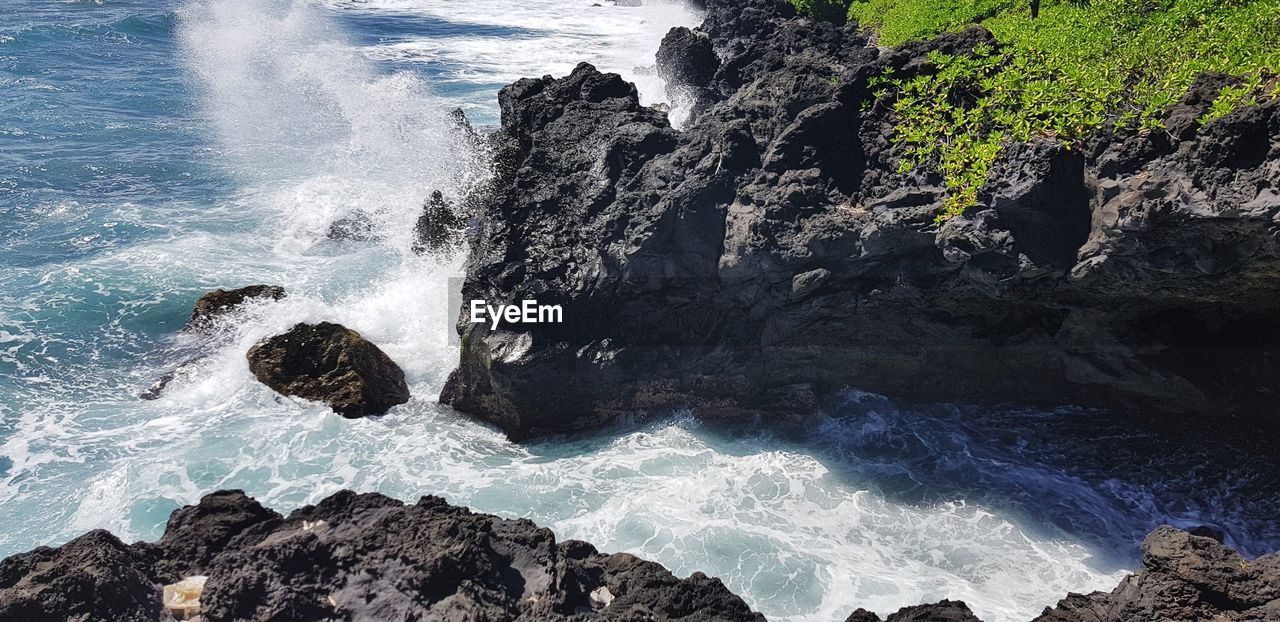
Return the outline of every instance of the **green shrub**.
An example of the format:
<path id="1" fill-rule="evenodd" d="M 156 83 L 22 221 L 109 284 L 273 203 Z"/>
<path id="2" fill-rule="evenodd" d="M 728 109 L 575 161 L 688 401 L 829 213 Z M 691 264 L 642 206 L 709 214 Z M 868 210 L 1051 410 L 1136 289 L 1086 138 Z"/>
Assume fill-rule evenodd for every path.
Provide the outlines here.
<path id="1" fill-rule="evenodd" d="M 849 20 L 877 31 L 882 45 L 896 45 L 908 40 L 924 38 L 949 30 L 959 29 L 971 24 L 978 23 L 1016 5 L 1016 0 L 935 0 L 931 1 L 909 0 L 856 0 L 851 3 L 847 14 Z"/>
<path id="2" fill-rule="evenodd" d="M 1025 2 L 978 0 L 859 0 L 850 7 L 849 17 L 878 30 L 881 44 L 890 45 L 981 22 L 1000 41 L 1000 49 L 982 46 L 971 56 L 957 58 L 936 53 L 931 60 L 938 73 L 907 79 L 885 74 L 874 85 L 883 101 L 892 106 L 898 118 L 897 140 L 908 148 L 903 170 L 922 165 L 935 167 L 947 180 L 949 194 L 942 220 L 961 213 L 972 204 L 1003 144 L 1038 137 L 1057 139 L 1072 147 L 1090 132 L 1106 124 L 1159 130 L 1166 109 L 1181 97 L 1199 74 L 1212 70 L 1242 77 L 1242 85 L 1225 88 L 1201 121 L 1208 122 L 1243 106 L 1280 94 L 1274 74 L 1280 67 L 1280 0 L 1149 0 L 1143 4 L 1120 0 L 1093 0 L 1089 3 L 1047 2 L 1034 20 Z"/>
<path id="3" fill-rule="evenodd" d="M 842 25 L 846 23 L 849 4 L 849 0 L 791 0 L 800 14 L 813 18 L 832 22 Z"/>

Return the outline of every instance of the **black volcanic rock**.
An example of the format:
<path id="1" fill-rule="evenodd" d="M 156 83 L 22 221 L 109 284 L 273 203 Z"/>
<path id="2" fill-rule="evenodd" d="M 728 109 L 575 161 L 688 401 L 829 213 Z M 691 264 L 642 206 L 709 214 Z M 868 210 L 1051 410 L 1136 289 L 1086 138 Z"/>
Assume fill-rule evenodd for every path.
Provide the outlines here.
<path id="1" fill-rule="evenodd" d="M 678 27 L 672 29 L 663 39 L 657 53 L 657 68 L 660 76 L 667 80 L 688 86 L 703 87 L 709 86 L 719 66 L 719 60 L 714 50 L 709 36 L 702 32 L 694 31 L 684 27 Z"/>
<path id="2" fill-rule="evenodd" d="M 161 398 L 170 384 L 180 377 L 190 376 L 198 363 L 205 359 L 211 343 L 228 339 L 228 331 L 220 330 L 227 326 L 218 322 L 219 318 L 225 318 L 242 309 L 245 304 L 255 301 L 278 301 L 286 296 L 284 287 L 265 285 L 255 285 L 230 290 L 218 289 L 203 294 L 196 302 L 189 320 L 183 328 L 183 332 L 200 337 L 204 341 L 196 352 L 187 352 L 180 363 L 159 377 L 146 389 L 139 394 L 139 399 L 154 400 Z"/>
<path id="3" fill-rule="evenodd" d="M 1213 101 L 1217 99 L 1225 87 L 1239 85 L 1241 80 L 1237 77 L 1215 72 L 1210 72 L 1199 75 L 1186 94 L 1167 112 L 1164 122 L 1165 128 L 1169 134 L 1179 140 L 1190 140 L 1201 125 L 1200 120 L 1202 116 L 1209 112 Z"/>
<path id="4" fill-rule="evenodd" d="M 175 511 L 162 541 L 127 546 L 105 531 L 94 531 L 59 548 L 41 548 L 0 561 L 0 619 L 40 622 L 74 620 L 161 621 L 161 584 L 177 580 L 178 574 L 208 576 L 200 600 L 202 618 L 208 622 L 306 620 L 561 620 L 576 619 L 764 622 L 764 618 L 713 578 L 697 573 L 679 580 L 661 566 L 626 554 L 600 554 L 591 545 L 576 541 L 557 542 L 553 534 L 526 520 L 506 520 L 452 506 L 433 496 L 410 505 L 379 495 L 343 491 L 283 518 L 237 491 L 222 491 L 204 497 L 199 504 Z"/>
<path id="5" fill-rule="evenodd" d="M 1034 622 L 1198 622 L 1211 620 L 1217 622 L 1260 622 L 1280 619 L 1280 554 L 1272 554 L 1249 561 L 1213 538 L 1197 536 L 1166 526 L 1153 531 L 1143 543 L 1142 569 L 1127 578 L 1111 593 L 1096 592 L 1089 595 L 1072 594 L 1036 618 Z"/>
<path id="6" fill-rule="evenodd" d="M 251 527 L 274 521 L 279 522 L 281 515 L 264 507 L 238 490 L 216 491 L 203 497 L 197 505 L 180 508 L 171 514 L 163 536 L 155 543 L 144 547 L 154 561 L 151 573 L 161 583 L 173 583 L 189 576 L 200 574 L 208 568 L 214 558 L 226 550 L 233 539 Z"/>
<path id="7" fill-rule="evenodd" d="M 203 601 L 210 619 L 274 619 L 281 616 L 399 619 L 422 617 L 431 619 L 548 620 L 605 610 L 612 619 L 643 615 L 667 619 L 708 620 L 763 620 L 716 580 L 697 575 L 680 581 L 659 566 L 627 555 L 601 555 L 583 543 L 557 544 L 554 534 L 525 520 L 505 520 L 469 512 L 431 496 L 409 506 L 382 496 L 344 492 L 296 512 L 253 545 L 223 553 L 210 568 L 210 583 Z"/>
<path id="8" fill-rule="evenodd" d="M 373 241 L 379 239 L 375 229 L 374 221 L 368 213 L 362 210 L 353 210 L 352 212 L 331 224 L 327 233 L 327 238 L 332 240 L 364 242 Z"/>
<path id="9" fill-rule="evenodd" d="M 200 297 L 195 303 L 187 328 L 199 328 L 207 326 L 214 318 L 236 311 L 245 303 L 256 299 L 279 300 L 285 296 L 285 289 L 279 286 L 261 285 L 254 285 L 230 290 L 219 289 L 208 292 Z"/>
<path id="10" fill-rule="evenodd" d="M 324 322 L 317 324 L 299 323 L 285 333 L 271 337 L 253 346 L 247 353 L 250 370 L 259 381 L 281 394 L 323 402 L 345 417 L 354 418 L 385 413 L 390 407 L 408 402 L 410 396 L 403 371 L 380 349 L 355 331 L 337 324 Z"/>
<path id="11" fill-rule="evenodd" d="M 887 617 L 885 622 L 981 622 L 969 609 L 964 602 L 944 600 L 937 603 L 905 607 Z"/>
<path id="12" fill-rule="evenodd" d="M 667 96 L 674 102 L 688 106 L 695 112 L 705 108 L 714 98 L 710 88 L 720 63 L 709 36 L 704 32 L 678 27 L 672 29 L 663 39 L 657 52 L 656 63 L 658 74 L 666 83 Z"/>
<path id="13" fill-rule="evenodd" d="M 423 211 L 416 222 L 412 250 L 418 254 L 450 250 L 460 238 L 464 220 L 457 214 L 453 205 L 445 199 L 441 192 L 435 191 L 423 207 Z"/>
<path id="14" fill-rule="evenodd" d="M 282 517 L 238 491 L 219 491 L 173 513 L 161 541 L 126 545 L 104 530 L 93 531 L 57 548 L 42 547 L 0 561 L 0 619 L 39 622 L 67 620 L 149 622 L 172 619 L 161 612 L 162 586 L 195 575 L 208 577 L 199 599 L 204 621 L 465 619 L 470 620 L 662 620 L 756 622 L 765 620 L 717 580 L 697 572 L 681 580 L 659 565 L 627 554 L 602 554 L 585 541 L 557 541 L 553 533 L 530 522 L 474 513 L 429 496 L 411 505 L 380 495 L 343 491 Z M 1070 595 L 1034 622 L 1260 622 L 1274 620 L 1280 609 L 1280 553 L 1248 560 L 1214 540 L 1161 526 L 1143 544 L 1143 568 L 1109 594 Z M 938 603 L 905 607 L 887 617 L 885 622 L 980 622 L 963 602 L 943 600 Z M 880 622 L 876 614 L 859 608 L 847 622 Z"/>
<path id="15" fill-rule="evenodd" d="M 944 600 L 937 603 L 912 606 L 905 607 L 887 617 L 883 622 L 982 622 L 969 609 L 964 602 Z M 877 614 L 861 609 L 856 609 L 844 622 L 881 622 L 881 618 Z"/>
<path id="16" fill-rule="evenodd" d="M 149 577 L 149 560 L 144 553 L 126 545 L 113 535 L 103 530 L 94 530 L 57 548 L 42 547 L 0 561 L 0 620 L 30 622 L 65 622 L 69 620 L 91 620 L 129 622 L 147 622 L 159 620 L 161 613 L 161 591 Z"/>
<path id="17" fill-rule="evenodd" d="M 1080 150 L 1041 140 L 1006 149 L 973 208 L 940 226 L 935 221 L 946 193 L 940 175 L 924 168 L 902 175 L 893 114 L 872 93 L 867 80 L 889 68 L 906 75 L 930 71 L 929 52 L 961 53 L 993 38 L 980 27 L 881 52 L 856 29 L 796 18 L 785 1 L 709 2 L 706 21 L 697 31 L 673 31 L 661 65 L 705 78 L 707 37 L 719 63 L 704 89 L 706 101 L 681 131 L 671 130 L 663 114 L 640 106 L 633 89 L 619 78 L 582 65 L 565 79 L 522 80 L 504 90 L 493 186 L 475 199 L 478 211 L 463 299 L 510 303 L 530 298 L 563 306 L 565 323 L 512 325 L 496 330 L 464 324 L 460 363 L 441 400 L 503 429 L 513 438 L 590 428 L 634 412 L 693 406 L 704 416 L 789 420 L 810 414 L 827 396 L 847 386 L 908 399 L 1101 407 L 1142 414 L 1271 417 L 1280 387 L 1280 326 L 1271 319 L 1280 304 L 1280 168 L 1280 99 L 1245 109 L 1173 137 L 1159 131 L 1101 134 Z M 1204 105 L 1189 95 L 1179 109 Z"/>

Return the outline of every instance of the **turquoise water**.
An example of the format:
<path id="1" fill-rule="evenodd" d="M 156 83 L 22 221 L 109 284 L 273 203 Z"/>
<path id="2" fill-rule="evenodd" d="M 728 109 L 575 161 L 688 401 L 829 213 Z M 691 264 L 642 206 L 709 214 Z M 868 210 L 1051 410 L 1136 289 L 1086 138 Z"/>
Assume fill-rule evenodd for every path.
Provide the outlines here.
<path id="1" fill-rule="evenodd" d="M 218 488 L 239 488 L 284 511 L 348 487 L 410 499 L 433 493 L 487 512 L 531 518 L 561 534 L 658 560 L 683 576 L 697 569 L 718 576 L 773 619 L 838 620 L 858 605 L 882 611 L 942 597 L 963 598 L 990 621 L 1027 619 L 1068 591 L 1108 590 L 1133 564 L 1140 535 L 1160 522 L 1220 524 L 1245 551 L 1262 552 L 1280 543 L 1273 492 L 1260 487 L 1269 468 L 1230 460 L 1212 473 L 1195 469 L 1202 457 L 1170 454 L 1170 462 L 1132 471 L 1096 460 L 1081 447 L 1116 456 L 1137 441 L 1119 430 L 1078 438 L 1039 438 L 1054 427 L 1106 431 L 1109 419 L 1099 413 L 974 410 L 951 406 L 907 408 L 853 392 L 847 406 L 803 432 L 713 430 L 686 413 L 585 437 L 518 446 L 436 404 L 439 389 L 457 357 L 447 340 L 454 312 L 445 305 L 451 278 L 461 274 L 462 257 L 421 258 L 409 252 L 411 223 L 431 189 L 454 193 L 485 174 L 447 132 L 446 112 L 462 106 L 479 126 L 495 123 L 497 89 L 520 76 L 565 73 L 582 59 L 637 80 L 645 97 L 657 102 L 663 90 L 645 69 L 667 27 L 697 22 L 697 15 L 679 5 L 592 8 L 590 0 L 386 0 L 306 3 L 299 0 L 58 2 L 9 0 L 0 23 L 0 365 L 0 556 L 66 540 L 94 527 L 108 528 L 128 539 L 156 539 L 170 511 Z M 362 331 L 405 367 L 415 399 L 382 418 L 346 421 L 313 404 L 280 398 L 251 379 L 243 354 L 257 340 L 308 319 L 337 321 Z M 281 303 L 254 307 L 212 340 L 178 333 L 196 297 L 209 289 L 256 283 L 283 284 L 291 294 Z M 381 236 L 377 242 L 333 242 L 324 237 L 330 223 L 356 209 L 371 214 Z M 136 398 L 156 378 L 196 356 L 160 401 Z"/>

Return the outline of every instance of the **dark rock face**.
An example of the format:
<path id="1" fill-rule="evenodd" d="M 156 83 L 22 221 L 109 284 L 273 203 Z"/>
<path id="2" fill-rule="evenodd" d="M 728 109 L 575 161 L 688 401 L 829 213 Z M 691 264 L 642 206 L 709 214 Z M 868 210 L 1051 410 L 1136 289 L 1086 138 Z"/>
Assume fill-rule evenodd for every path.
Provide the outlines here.
<path id="1" fill-rule="evenodd" d="M 195 304 L 191 317 L 188 323 L 188 328 L 196 328 L 206 326 L 215 318 L 234 311 L 246 302 L 255 299 L 281 300 L 285 295 L 285 289 L 279 286 L 261 285 L 254 285 L 231 290 L 218 289 L 209 292 L 200 297 Z"/>
<path id="2" fill-rule="evenodd" d="M 667 80 L 689 86 L 704 87 L 710 85 L 720 64 L 719 59 L 714 50 L 709 36 L 702 32 L 696 32 L 684 27 L 673 28 L 664 38 L 657 54 L 657 68 L 660 76 Z"/>
<path id="3" fill-rule="evenodd" d="M 174 512 L 160 541 L 125 545 L 106 531 L 93 531 L 58 548 L 43 547 L 0 561 L 0 619 L 38 622 L 71 620 L 152 621 L 170 619 L 161 612 L 161 586 L 198 574 L 209 577 L 199 598 L 202 618 L 210 622 L 302 620 L 565 620 L 569 619 L 725 621 L 760 622 L 764 620 L 718 580 L 698 573 L 681 580 L 659 565 L 627 554 L 602 554 L 584 541 L 557 541 L 553 533 L 526 520 L 507 520 L 465 510 L 428 495 L 412 506 L 377 494 L 342 492 L 282 517 L 238 491 L 219 491 Z M 1143 568 L 1109 594 L 1070 595 L 1034 622 L 1260 622 L 1274 620 L 1280 611 L 1280 553 L 1249 561 L 1214 540 L 1161 526 L 1143 544 Z M 963 602 L 945 600 L 932 604 L 905 607 L 887 617 L 885 622 L 980 622 Z M 847 622 L 881 622 L 876 614 L 858 608 Z"/>
<path id="4" fill-rule="evenodd" d="M 160 583 L 174 583 L 186 577 L 201 574 L 209 567 L 215 557 L 224 552 L 235 537 L 251 527 L 265 523 L 277 524 L 282 517 L 277 513 L 264 507 L 241 491 L 231 490 L 212 493 L 203 497 L 198 505 L 181 508 L 172 512 L 163 537 L 154 544 L 141 547 L 154 560 L 150 572 Z"/>
<path id="5" fill-rule="evenodd" d="M 331 224 L 326 237 L 332 240 L 365 242 L 378 240 L 378 238 L 372 218 L 368 213 L 361 210 L 354 210 L 349 214 Z"/>
<path id="6" fill-rule="evenodd" d="M 1209 620 L 1225 622 L 1280 620 L 1280 555 L 1274 554 L 1249 561 L 1213 538 L 1197 536 L 1169 527 L 1160 527 L 1147 537 L 1142 546 L 1142 570 L 1126 579 L 1110 594 L 1099 592 L 1089 595 L 1071 594 L 1054 608 L 1049 608 L 1033 622 L 1196 622 Z"/>
<path id="7" fill-rule="evenodd" d="M 905 607 L 887 617 L 884 622 L 982 622 L 969 609 L 964 602 L 944 600 L 937 603 Z M 845 622 L 881 622 L 881 618 L 877 614 L 858 608 Z"/>
<path id="8" fill-rule="evenodd" d="M 1165 126 L 1170 135 L 1179 140 L 1188 140 L 1194 137 L 1194 133 L 1201 125 L 1199 119 L 1219 95 L 1224 87 L 1237 85 L 1241 82 L 1240 78 L 1220 73 L 1206 73 L 1199 76 L 1179 102 L 1168 111 Z"/>
<path id="9" fill-rule="evenodd" d="M 925 170 L 900 175 L 892 115 L 872 95 L 866 81 L 889 67 L 908 75 L 928 71 L 930 50 L 960 53 L 992 38 L 980 27 L 881 52 L 855 29 L 795 18 L 788 2 L 711 2 L 702 28 L 670 34 L 660 66 L 698 86 L 704 95 L 683 132 L 671 129 L 663 113 L 640 106 L 629 84 L 584 65 L 562 80 L 522 80 L 504 90 L 492 189 L 477 198 L 478 220 L 463 298 L 509 304 L 530 298 L 564 307 L 564 324 L 465 325 L 461 360 L 441 398 L 456 409 L 497 425 L 514 438 L 594 427 L 624 413 L 692 405 L 706 418 L 758 415 L 775 420 L 804 416 L 832 392 L 847 386 L 910 399 L 1086 406 L 1162 414 L 1266 416 L 1280 389 L 1280 326 L 1268 319 L 1280 303 L 1280 166 L 1280 100 L 1244 110 L 1172 138 L 1163 132 L 1101 135 L 1082 150 L 1040 141 L 1008 148 L 974 208 L 938 227 L 934 222 L 945 194 L 941 178 Z M 1171 125 L 1200 115 L 1209 101 L 1188 95 L 1171 113 Z M 708 62 L 703 36 L 719 60 Z"/>
<path id="10" fill-rule="evenodd" d="M 108 620 L 126 622 L 158 621 L 161 614 L 161 591 L 147 575 L 148 560 L 142 552 L 128 546 L 106 531 L 96 529 L 58 548 L 41 547 L 30 552 L 13 556 L 0 562 L 0 620 L 32 622 L 65 622 L 69 620 Z"/>
<path id="11" fill-rule="evenodd" d="M 267 339 L 251 348 L 247 353 L 250 369 L 257 379 L 281 394 L 324 402 L 345 417 L 354 418 L 385 413 L 390 407 L 408 402 L 410 396 L 403 371 L 382 351 L 355 331 L 336 324 L 324 322 L 317 324 L 297 324 L 288 332 Z"/>
<path id="12" fill-rule="evenodd" d="M 412 250 L 419 254 L 449 250 L 461 239 L 461 230 L 465 223 L 462 217 L 457 214 L 453 205 L 445 199 L 441 192 L 435 191 L 423 207 L 423 211 L 415 225 L 415 236 Z"/>
<path id="13" fill-rule="evenodd" d="M 346 490 L 283 518 L 235 490 L 207 495 L 199 504 L 175 511 L 161 541 L 125 546 L 107 532 L 94 531 L 57 549 L 43 548 L 0 562 L 0 620 L 160 620 L 160 585 L 194 573 L 209 576 L 200 599 L 202 617 L 210 622 L 238 620 L 553 620 L 570 619 L 728 621 L 764 621 L 718 580 L 698 573 L 680 580 L 659 565 L 624 554 L 601 554 L 588 544 L 576 541 L 557 542 L 553 534 L 525 520 L 506 520 L 467 511 L 430 496 L 411 506 L 376 494 L 359 495 Z"/>
<path id="14" fill-rule="evenodd" d="M 695 31 L 682 27 L 672 29 L 661 42 L 656 58 L 657 73 L 667 82 L 667 92 L 670 99 L 699 110 L 705 107 L 714 97 L 709 88 L 720 65 L 719 58 L 716 54 L 709 36 L 704 32 Z"/>

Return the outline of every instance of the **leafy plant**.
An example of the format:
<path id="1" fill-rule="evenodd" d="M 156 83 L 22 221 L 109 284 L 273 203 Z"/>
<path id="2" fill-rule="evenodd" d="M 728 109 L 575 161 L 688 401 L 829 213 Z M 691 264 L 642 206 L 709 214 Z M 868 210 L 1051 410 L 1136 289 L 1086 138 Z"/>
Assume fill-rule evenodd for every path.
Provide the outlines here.
<path id="1" fill-rule="evenodd" d="M 843 25 L 847 20 L 849 0 L 791 0 L 800 14 L 816 19 L 828 21 Z"/>
<path id="2" fill-rule="evenodd" d="M 878 30 L 881 43 L 890 45 L 981 22 L 1001 43 L 999 49 L 982 44 L 970 55 L 957 57 L 936 53 L 929 58 L 934 71 L 908 79 L 884 74 L 872 84 L 879 96 L 891 104 L 899 121 L 895 140 L 907 147 L 903 171 L 922 165 L 935 167 L 946 179 L 949 192 L 941 219 L 949 218 L 972 206 L 1003 144 L 1044 136 L 1074 146 L 1089 133 L 1105 124 L 1159 130 L 1167 108 L 1180 98 L 1198 75 L 1209 70 L 1241 76 L 1242 84 L 1224 88 L 1201 121 L 1210 122 L 1242 107 L 1280 94 L 1274 75 L 1280 64 L 1280 0 L 1153 0 L 1137 4 L 1120 0 L 1094 0 L 1088 3 L 1047 0 L 1036 20 L 1025 3 L 1002 0 L 858 0 L 850 6 L 849 17 Z"/>
<path id="3" fill-rule="evenodd" d="M 1256 72 L 1248 77 L 1247 81 L 1238 85 L 1229 85 L 1222 88 L 1215 99 L 1211 102 L 1209 111 L 1198 119 L 1198 123 L 1205 124 L 1226 116 L 1240 107 L 1258 104 L 1261 98 L 1274 96 L 1275 92 L 1264 90 L 1264 73 Z"/>

